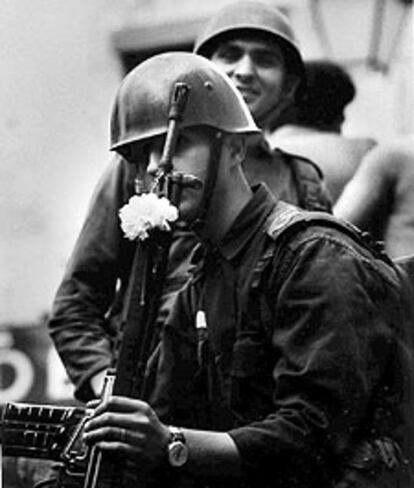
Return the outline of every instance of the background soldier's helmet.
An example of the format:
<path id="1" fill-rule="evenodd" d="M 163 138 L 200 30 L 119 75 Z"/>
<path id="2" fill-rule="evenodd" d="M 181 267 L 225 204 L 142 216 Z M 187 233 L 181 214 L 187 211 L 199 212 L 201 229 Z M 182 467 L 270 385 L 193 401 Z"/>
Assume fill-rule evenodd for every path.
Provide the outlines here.
<path id="1" fill-rule="evenodd" d="M 294 32 L 287 17 L 274 6 L 256 1 L 248 0 L 230 4 L 217 11 L 207 24 L 205 29 L 201 33 L 195 43 L 194 52 L 204 56 L 210 58 L 218 45 L 229 37 L 254 33 L 264 36 L 275 41 L 283 49 L 285 61 L 289 72 L 295 74 L 303 80 L 304 74 L 303 61 Z"/>
<path id="2" fill-rule="evenodd" d="M 123 80 L 116 96 L 111 121 L 111 149 L 120 152 L 130 144 L 163 134 L 167 131 L 169 109 L 172 93 L 175 83 L 180 82 L 186 83 L 190 89 L 189 95 L 181 127 L 208 126 L 224 132 L 246 134 L 259 132 L 248 109 L 239 93 L 227 78 L 208 60 L 195 54 L 182 52 L 171 52 L 158 55 L 148 59 L 132 70 Z"/>

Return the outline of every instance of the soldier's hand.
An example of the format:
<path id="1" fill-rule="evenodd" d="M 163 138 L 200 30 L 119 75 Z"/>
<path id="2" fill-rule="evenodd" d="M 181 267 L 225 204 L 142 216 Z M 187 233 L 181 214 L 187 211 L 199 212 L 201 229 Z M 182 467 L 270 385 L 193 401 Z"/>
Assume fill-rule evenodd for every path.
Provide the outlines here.
<path id="1" fill-rule="evenodd" d="M 148 404 L 142 401 L 125 397 L 113 396 L 96 406 L 95 401 L 87 406 L 96 407 L 93 417 L 85 423 L 84 436 L 84 442 L 88 445 L 95 444 L 104 451 L 112 451 L 124 456 L 147 471 L 151 471 L 162 464 L 165 458 L 166 447 L 170 437 L 170 433 L 168 427 L 161 423 L 156 414 Z"/>

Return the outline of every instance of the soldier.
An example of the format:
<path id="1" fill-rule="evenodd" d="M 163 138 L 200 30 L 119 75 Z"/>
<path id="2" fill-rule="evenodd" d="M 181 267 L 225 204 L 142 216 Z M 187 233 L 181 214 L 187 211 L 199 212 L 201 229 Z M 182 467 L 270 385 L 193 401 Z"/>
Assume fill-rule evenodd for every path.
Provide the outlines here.
<path id="1" fill-rule="evenodd" d="M 247 178 L 251 186 L 263 180 L 277 197 L 310 210 L 330 210 L 329 198 L 326 192 L 322 174 L 319 168 L 308 159 L 282 151 L 277 145 L 277 139 L 272 134 L 280 127 L 294 121 L 296 116 L 295 105 L 296 99 L 302 96 L 306 85 L 304 65 L 294 32 L 287 18 L 276 8 L 272 5 L 250 0 L 242 0 L 219 9 L 201 33 L 195 43 L 193 51 L 210 59 L 228 76 L 242 95 L 250 110 L 257 124 L 262 130 L 266 140 L 251 141 L 247 156 L 243 166 Z"/>
<path id="2" fill-rule="evenodd" d="M 226 73 L 241 93 L 257 124 L 267 135 L 294 117 L 295 97 L 301 94 L 305 84 L 303 61 L 295 34 L 287 17 L 270 3 L 248 0 L 241 0 L 219 9 L 211 18 L 195 42 L 194 52 L 210 59 L 222 70 Z"/>
<path id="3" fill-rule="evenodd" d="M 152 479 L 155 486 L 311 487 L 409 487 L 411 466 L 406 438 L 411 426 L 402 417 L 412 390 L 410 354 L 398 329 L 405 320 L 405 305 L 399 275 L 387 257 L 364 241 L 360 234 L 326 214 L 306 212 L 274 198 L 264 184 L 251 189 L 242 170 L 247 138 L 258 131 L 241 97 L 209 61 L 189 53 L 171 53 L 153 57 L 134 69 L 124 80 L 117 95 L 112 120 L 112 149 L 122 154 L 150 186 L 159 173 L 166 132 L 169 101 L 176 82 L 185 83 L 190 91 L 172 164 L 173 174 L 181 174 L 185 180 L 198 181 L 198 185 L 184 186 L 178 209 L 182 220 L 195 226 L 203 247 L 194 257 L 196 266 L 189 281 L 175 298 L 171 312 L 166 318 L 150 377 L 155 373 L 153 384 L 140 399 L 112 396 L 98 405 L 85 428 L 84 442 L 128 459 L 131 470 L 138 470 L 141 479 Z M 83 336 L 81 323 L 76 332 Z"/>
<path id="4" fill-rule="evenodd" d="M 133 166 L 129 165 L 121 154 L 110 164 L 97 187 L 75 249 L 55 299 L 49 324 L 51 332 L 71 379 L 75 385 L 77 398 L 84 401 L 99 396 L 105 371 L 112 363 L 112 339 L 115 333 L 119 304 L 116 300 L 115 291 L 117 280 L 124 282 L 129 270 L 131 259 L 131 249 L 122 238 L 118 223 L 118 210 L 135 191 L 134 180 L 136 176 Z M 250 186 L 264 181 L 276 197 L 310 210 L 330 210 L 330 202 L 323 185 L 319 169 L 307 160 L 277 151 L 271 151 L 259 133 L 254 143 L 249 143 L 248 154 L 243 164 Z M 176 227 L 173 246 L 171 250 L 168 277 L 165 286 L 163 313 L 167 313 L 170 299 L 188 278 L 189 260 L 197 241 L 195 234 L 183 222 Z M 279 39 L 285 29 L 292 70 L 300 77 L 303 70 L 302 61 L 289 26 L 279 12 L 272 9 L 270 18 L 272 38 Z M 216 118 L 220 118 L 222 112 L 220 106 L 215 106 Z M 80 339 L 76 334 L 80 327 L 84 332 Z M 256 10 L 260 4 L 253 2 Z M 266 9 L 261 18 L 261 22 L 265 17 Z"/>

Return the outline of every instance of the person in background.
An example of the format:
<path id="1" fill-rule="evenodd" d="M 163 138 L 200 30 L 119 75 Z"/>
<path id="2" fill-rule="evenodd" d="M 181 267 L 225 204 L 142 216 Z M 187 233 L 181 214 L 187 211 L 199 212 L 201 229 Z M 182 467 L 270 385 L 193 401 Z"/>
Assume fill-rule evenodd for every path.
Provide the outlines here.
<path id="1" fill-rule="evenodd" d="M 267 140 L 277 128 L 293 120 L 296 97 L 303 92 L 305 81 L 303 61 L 295 34 L 287 17 L 279 10 L 271 4 L 258 1 L 242 0 L 225 6 L 215 12 L 199 35 L 194 45 L 193 52 L 208 58 L 227 75 L 240 92 L 248 106 L 256 123 L 262 130 L 265 137 L 251 142 L 243 167 L 248 180 L 251 185 L 264 181 L 276 196 L 307 209 L 330 210 L 330 198 L 327 194 L 320 169 L 308 159 L 287 153 L 279 148 L 271 148 Z"/>
<path id="2" fill-rule="evenodd" d="M 96 188 L 78 239 L 53 303 L 49 323 L 50 333 L 69 376 L 75 387 L 76 398 L 84 402 L 99 396 L 106 370 L 111 367 L 114 353 L 114 342 L 119 324 L 119 316 L 133 254 L 133 246 L 123 239 L 119 224 L 119 209 L 137 192 L 141 191 L 141 183 L 134 166 L 129 164 L 122 155 L 117 155 L 108 166 Z M 243 166 L 250 186 L 264 181 L 276 197 L 309 210 L 331 211 L 331 204 L 325 190 L 320 171 L 314 164 L 302 158 L 271 150 L 261 135 L 257 133 L 256 141 L 249 146 Z M 274 90 L 278 93 L 288 84 L 292 84 L 290 91 L 302 80 L 303 64 L 290 25 L 278 10 L 255 2 L 247 2 L 245 9 L 237 5 L 231 8 L 256 24 L 254 32 L 260 31 L 269 43 L 269 47 L 259 51 L 266 66 L 264 70 L 272 80 L 257 98 L 266 105 Z M 164 315 L 168 312 L 173 295 L 187 282 L 191 256 L 198 240 L 195 234 L 184 222 L 180 222 L 175 229 L 159 322 L 163 322 Z M 216 115 L 220 119 L 221 109 L 218 105 Z"/>
<path id="3" fill-rule="evenodd" d="M 283 126 L 273 134 L 272 142 L 287 151 L 307 157 L 316 162 L 323 171 L 327 187 L 334 203 L 338 198 L 344 187 L 354 173 L 365 154 L 377 144 L 374 139 L 366 137 L 347 137 L 342 134 L 342 129 L 346 116 L 345 112 L 348 105 L 354 100 L 356 93 L 356 87 L 351 77 L 341 65 L 325 60 L 321 61 L 309 61 L 305 63 L 307 85 L 305 94 L 297 99 L 296 106 L 296 121 Z"/>
<path id="4" fill-rule="evenodd" d="M 190 90 L 171 170 L 201 184 L 184 188 L 178 209 L 182 220 L 195 227 L 201 243 L 190 280 L 177 294 L 163 326 L 156 358 L 147 374 L 155 380 L 140 399 L 114 396 L 89 405 L 95 411 L 85 426 L 84 441 L 110 455 L 127 459 L 127 467 L 149 486 L 190 487 L 320 488 L 345 487 L 408 488 L 413 479 L 408 438 L 411 429 L 412 357 L 401 333 L 400 324 L 407 319 L 403 290 L 397 270 L 385 254 L 371 247 L 359 232 L 327 214 L 307 212 L 276 199 L 264 184 L 251 188 L 242 169 L 248 138 L 258 131 L 244 102 L 225 77 L 207 60 L 190 53 L 170 53 L 151 58 L 133 70 L 121 85 L 113 107 L 111 149 L 123 155 L 151 187 L 159 174 L 167 128 L 169 99 L 176 83 L 185 83 Z"/>
<path id="5" fill-rule="evenodd" d="M 387 251 L 392 258 L 398 258 L 414 254 L 414 137 L 406 137 L 380 144 L 365 156 L 353 177 L 347 184 L 334 209 L 336 215 L 349 221 L 372 234 L 376 239 L 383 240 Z"/>

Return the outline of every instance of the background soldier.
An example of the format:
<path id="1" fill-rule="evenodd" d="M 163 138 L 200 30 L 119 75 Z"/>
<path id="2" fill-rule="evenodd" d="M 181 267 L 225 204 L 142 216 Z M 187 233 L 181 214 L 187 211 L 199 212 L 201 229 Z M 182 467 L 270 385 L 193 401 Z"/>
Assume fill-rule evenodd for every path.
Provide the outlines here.
<path id="1" fill-rule="evenodd" d="M 237 2 L 218 10 L 201 33 L 195 43 L 194 52 L 210 59 L 227 75 L 241 93 L 255 120 L 273 149 L 263 140 L 251 142 L 243 167 L 250 186 L 263 181 L 277 197 L 310 210 L 330 210 L 329 198 L 326 192 L 319 169 L 307 159 L 284 152 L 277 148 L 277 138 L 272 135 L 277 128 L 295 120 L 295 99 L 302 96 L 306 82 L 303 61 L 294 32 L 287 18 L 276 8 L 268 4 L 250 0 Z"/>

